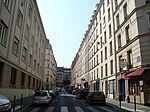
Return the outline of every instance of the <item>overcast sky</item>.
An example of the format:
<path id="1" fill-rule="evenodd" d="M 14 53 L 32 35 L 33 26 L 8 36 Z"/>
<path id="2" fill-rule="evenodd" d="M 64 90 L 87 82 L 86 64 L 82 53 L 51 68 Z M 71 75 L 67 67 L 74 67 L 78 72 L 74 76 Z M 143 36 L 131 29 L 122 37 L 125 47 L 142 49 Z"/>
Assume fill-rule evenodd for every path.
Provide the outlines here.
<path id="1" fill-rule="evenodd" d="M 90 23 L 91 17 L 93 14 L 93 12 L 95 9 L 96 4 L 99 3 L 99 0 L 37 0 L 38 5 L 43 24 L 46 34 L 47 37 L 50 41 L 50 43 L 52 46 L 53 51 L 57 64 L 58 67 L 62 67 L 62 66 L 70 68 L 73 60 L 78 51 L 79 48 L 82 40 L 86 31 L 88 28 L 88 24 Z"/>

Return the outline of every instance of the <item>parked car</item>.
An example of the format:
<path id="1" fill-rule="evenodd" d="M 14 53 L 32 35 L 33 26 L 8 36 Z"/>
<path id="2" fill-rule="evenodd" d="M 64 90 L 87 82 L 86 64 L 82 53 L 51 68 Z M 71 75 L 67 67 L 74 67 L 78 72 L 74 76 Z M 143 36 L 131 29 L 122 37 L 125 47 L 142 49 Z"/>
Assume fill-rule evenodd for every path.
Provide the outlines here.
<path id="1" fill-rule="evenodd" d="M 48 91 L 50 95 L 51 95 L 53 99 L 56 97 L 56 92 L 55 94 L 54 90 L 50 90 Z"/>
<path id="2" fill-rule="evenodd" d="M 9 99 L 2 95 L 0 95 L 0 112 L 11 112 L 11 104 L 9 100 Z"/>
<path id="3" fill-rule="evenodd" d="M 86 97 L 86 102 L 90 103 L 90 104 L 94 103 L 98 103 L 105 104 L 106 103 L 106 99 L 104 93 L 101 91 L 96 91 L 92 92 L 89 92 L 87 96 Z"/>
<path id="4" fill-rule="evenodd" d="M 51 95 L 47 92 L 49 91 L 41 90 L 40 91 L 36 91 L 33 96 L 32 102 L 33 106 L 35 104 L 50 104 L 52 101 L 52 96 L 49 96 Z"/>
<path id="5" fill-rule="evenodd" d="M 83 88 L 85 89 L 77 89 L 75 92 L 76 99 L 77 98 L 85 99 L 88 93 L 89 93 L 89 89 Z"/>

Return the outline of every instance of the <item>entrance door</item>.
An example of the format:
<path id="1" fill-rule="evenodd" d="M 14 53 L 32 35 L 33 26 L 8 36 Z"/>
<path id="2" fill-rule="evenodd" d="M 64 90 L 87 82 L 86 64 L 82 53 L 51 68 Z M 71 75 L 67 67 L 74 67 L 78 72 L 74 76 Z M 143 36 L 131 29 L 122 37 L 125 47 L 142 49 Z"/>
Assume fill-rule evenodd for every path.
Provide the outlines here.
<path id="1" fill-rule="evenodd" d="M 125 101 L 125 81 L 126 80 L 122 79 L 120 81 L 120 88 L 121 100 L 124 101 Z"/>

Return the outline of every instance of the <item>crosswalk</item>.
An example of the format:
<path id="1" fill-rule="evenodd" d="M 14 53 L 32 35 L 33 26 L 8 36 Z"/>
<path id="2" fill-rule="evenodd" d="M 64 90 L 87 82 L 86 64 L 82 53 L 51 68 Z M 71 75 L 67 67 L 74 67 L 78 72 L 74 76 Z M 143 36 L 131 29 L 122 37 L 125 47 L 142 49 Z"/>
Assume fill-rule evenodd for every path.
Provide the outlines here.
<path id="1" fill-rule="evenodd" d="M 91 106 L 88 106 L 86 107 L 89 111 L 94 112 L 101 112 L 100 110 L 102 109 L 103 111 L 102 112 L 117 112 L 106 107 L 97 107 L 100 109 L 97 109 Z M 66 106 L 61 106 L 60 108 L 60 112 L 69 112 L 69 108 Z M 79 106 L 74 106 L 74 110 L 77 112 L 87 112 L 85 111 Z M 47 107 L 47 109 L 43 112 L 54 112 L 54 108 L 56 107 L 49 106 L 51 107 Z M 36 107 L 34 108 L 29 112 L 37 112 L 41 109 L 38 107 Z"/>

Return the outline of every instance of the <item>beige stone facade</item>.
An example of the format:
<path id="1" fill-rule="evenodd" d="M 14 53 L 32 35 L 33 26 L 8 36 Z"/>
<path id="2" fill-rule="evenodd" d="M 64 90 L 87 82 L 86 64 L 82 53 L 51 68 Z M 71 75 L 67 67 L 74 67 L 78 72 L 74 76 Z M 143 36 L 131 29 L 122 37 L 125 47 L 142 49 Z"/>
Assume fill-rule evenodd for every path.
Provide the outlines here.
<path id="1" fill-rule="evenodd" d="M 54 55 L 53 51 L 52 46 L 49 41 L 48 39 L 47 41 L 47 45 L 45 55 L 45 64 L 44 79 L 44 87 L 43 85 L 44 89 L 48 90 L 56 87 L 56 83 L 57 69 L 57 65 Z"/>
<path id="2" fill-rule="evenodd" d="M 34 90 L 38 88 L 42 88 L 43 84 L 44 68 L 43 64 L 44 65 L 46 41 L 47 40 L 39 12 L 37 5 L 36 0 L 1 0 L 0 3 L 0 94 L 3 94 L 7 97 L 12 100 L 14 95 L 16 95 L 16 98 L 20 98 L 22 93 L 24 97 L 32 95 Z"/>
<path id="3" fill-rule="evenodd" d="M 93 91 L 97 91 L 101 90 L 105 93 L 106 97 L 118 100 L 120 94 L 121 96 L 121 100 L 126 100 L 126 98 L 130 98 L 130 102 L 134 102 L 133 95 L 136 95 L 136 102 L 140 104 L 148 104 L 150 100 L 149 99 L 150 92 L 148 91 L 150 86 L 145 77 L 149 77 L 149 73 L 150 57 L 150 29 L 149 31 L 150 25 L 150 3 L 146 0 L 101 0 L 99 4 L 96 5 L 96 9 L 94 11 L 83 40 L 79 49 L 72 63 L 72 74 L 73 80 L 72 78 L 72 84 L 76 86 L 79 85 L 83 87 L 83 83 L 88 82 L 88 88 Z M 82 78 L 84 80 L 82 83 Z"/>

